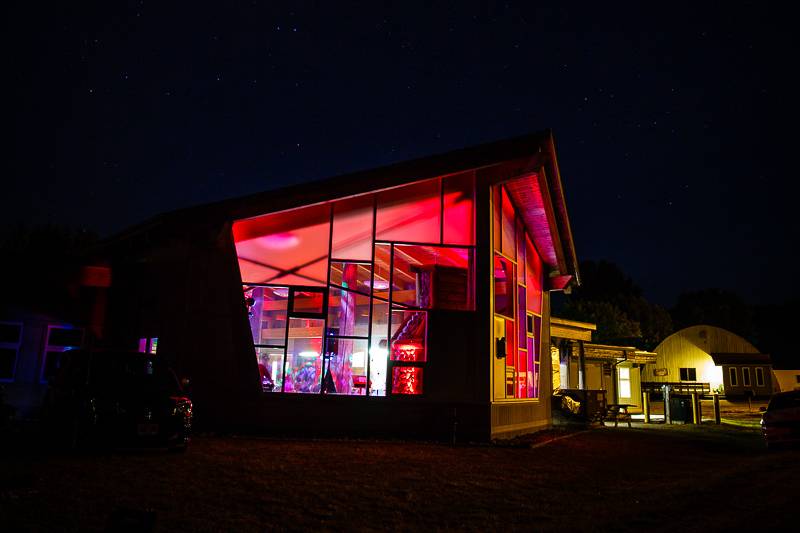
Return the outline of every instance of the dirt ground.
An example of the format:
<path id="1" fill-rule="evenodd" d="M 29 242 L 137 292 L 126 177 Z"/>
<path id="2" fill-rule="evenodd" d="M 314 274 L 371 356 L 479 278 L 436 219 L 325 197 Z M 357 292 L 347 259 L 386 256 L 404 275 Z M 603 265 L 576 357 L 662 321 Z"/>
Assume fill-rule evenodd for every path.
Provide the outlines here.
<path id="1" fill-rule="evenodd" d="M 786 527 L 795 522 L 797 481 L 800 477 L 800 449 L 766 452 L 758 432 L 737 426 L 636 425 L 632 428 L 599 428 L 578 432 L 551 431 L 532 438 L 490 445 L 451 446 L 431 443 L 390 441 L 309 440 L 301 441 L 206 436 L 196 437 L 187 453 L 117 452 L 97 455 L 54 453 L 31 449 L 7 451 L 0 462 L 0 529 L 10 531 L 101 531 L 111 523 L 153 524 L 156 531 L 371 530 L 712 530 Z"/>

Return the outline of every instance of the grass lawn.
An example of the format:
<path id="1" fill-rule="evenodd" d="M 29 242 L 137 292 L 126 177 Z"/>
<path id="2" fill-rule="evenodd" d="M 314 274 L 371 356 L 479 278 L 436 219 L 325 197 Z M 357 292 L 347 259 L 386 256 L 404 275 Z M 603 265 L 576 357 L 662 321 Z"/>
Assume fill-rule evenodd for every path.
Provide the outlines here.
<path id="1" fill-rule="evenodd" d="M 319 440 L 277 440 L 225 437 L 197 437 L 186 454 L 174 455 L 160 452 L 75 455 L 16 450 L 4 453 L 0 462 L 0 529 L 11 531 L 103 530 L 112 514 L 129 511 L 135 518 L 153 518 L 156 531 L 373 530 L 377 529 L 428 530 L 711 530 L 786 527 L 793 523 L 800 463 L 800 450 L 766 452 L 757 431 L 733 426 L 636 426 L 632 428 L 599 428 L 542 444 L 542 438 L 496 445 L 452 446 L 422 442 Z"/>

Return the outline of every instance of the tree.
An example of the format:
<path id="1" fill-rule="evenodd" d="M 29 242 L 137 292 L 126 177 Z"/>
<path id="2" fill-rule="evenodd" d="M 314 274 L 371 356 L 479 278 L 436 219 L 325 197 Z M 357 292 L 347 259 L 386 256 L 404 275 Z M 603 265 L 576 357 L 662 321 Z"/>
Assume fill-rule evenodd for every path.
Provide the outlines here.
<path id="1" fill-rule="evenodd" d="M 600 342 L 632 344 L 640 348 L 650 350 L 673 331 L 671 317 L 665 309 L 648 301 L 643 295 L 642 289 L 615 264 L 605 261 L 585 261 L 580 264 L 581 284 L 568 296 L 561 313 L 564 317 L 596 323 L 598 327 L 594 340 Z"/>
<path id="2" fill-rule="evenodd" d="M 597 325 L 597 329 L 594 335 L 594 341 L 602 343 L 621 342 L 627 342 L 641 338 L 640 324 L 632 320 L 615 305 L 610 302 L 574 299 L 567 302 L 560 314 L 565 318 L 580 321 L 593 323 Z"/>
<path id="3" fill-rule="evenodd" d="M 681 329 L 692 325 L 705 324 L 720 327 L 738 334 L 746 338 L 752 339 L 754 335 L 753 309 L 736 294 L 730 291 L 714 288 L 682 293 L 676 305 L 671 311 L 671 315 L 676 328 Z"/>

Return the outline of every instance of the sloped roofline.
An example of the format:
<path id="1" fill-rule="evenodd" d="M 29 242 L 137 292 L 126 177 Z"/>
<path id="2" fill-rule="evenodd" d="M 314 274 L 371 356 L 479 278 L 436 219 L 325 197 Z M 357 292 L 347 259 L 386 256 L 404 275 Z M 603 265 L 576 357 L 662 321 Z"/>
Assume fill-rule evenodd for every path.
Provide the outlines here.
<path id="1" fill-rule="evenodd" d="M 552 229 L 559 243 L 559 255 L 564 258 L 566 272 L 559 273 L 571 277 L 577 282 L 579 278 L 578 266 L 555 149 L 552 131 L 548 130 L 503 140 L 486 143 L 429 156 L 400 162 L 381 167 L 344 174 L 318 180 L 196 206 L 187 207 L 158 215 L 111 237 L 100 244 L 101 248 L 155 229 L 165 225 L 195 223 L 213 224 L 271 213 L 389 188 L 436 177 L 495 166 L 536 157 L 538 163 L 545 171 L 556 227 Z"/>

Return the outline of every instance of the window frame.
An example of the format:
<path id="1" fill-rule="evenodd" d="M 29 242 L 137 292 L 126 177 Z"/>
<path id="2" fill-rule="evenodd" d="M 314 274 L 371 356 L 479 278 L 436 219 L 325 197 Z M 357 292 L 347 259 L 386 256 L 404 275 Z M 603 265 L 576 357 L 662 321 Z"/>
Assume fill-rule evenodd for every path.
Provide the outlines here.
<path id="1" fill-rule="evenodd" d="M 618 398 L 633 399 L 632 391 L 631 367 L 617 367 L 617 374 Z M 623 396 L 621 393 L 622 385 L 623 381 L 627 383 L 628 393 L 630 394 Z M 622 374 L 622 370 L 627 370 L 627 377 L 623 379 Z"/>
<path id="2" fill-rule="evenodd" d="M 19 354 L 22 343 L 24 324 L 18 321 L 8 321 L 2 320 L 0 324 L 19 327 L 17 341 L 16 343 L 4 342 L 0 342 L 0 349 L 14 350 L 15 354 L 13 363 L 11 367 L 11 375 L 7 378 L 0 376 L 0 383 L 10 383 L 15 381 L 16 375 L 16 371 L 19 360 Z"/>
<path id="3" fill-rule="evenodd" d="M 679 379 L 682 383 L 683 381 L 690 382 L 696 382 L 697 380 L 696 367 L 680 367 L 679 370 Z M 684 374 L 684 370 L 686 375 L 686 380 L 683 376 Z"/>
<path id="4" fill-rule="evenodd" d="M 755 369 L 756 385 L 758 387 L 764 387 L 765 385 L 765 378 L 764 371 L 763 367 L 756 367 Z"/>
<path id="5" fill-rule="evenodd" d="M 85 329 L 73 326 L 69 324 L 59 323 L 48 324 L 45 333 L 45 341 L 43 347 L 39 377 L 40 383 L 48 383 L 49 379 L 44 375 L 47 367 L 47 359 L 49 353 L 55 353 L 62 354 L 68 351 L 81 348 L 85 342 Z M 72 345 L 66 346 L 50 346 L 51 331 L 59 329 L 64 330 L 79 330 L 81 333 L 81 339 L 80 344 L 76 346 Z"/>
<path id="6" fill-rule="evenodd" d="M 730 386 L 737 387 L 739 386 L 738 369 L 732 366 L 728 368 L 729 372 L 729 380 Z"/>
<path id="7" fill-rule="evenodd" d="M 367 347 L 365 372 L 367 378 L 366 397 L 392 397 L 392 379 L 394 366 L 426 366 L 430 359 L 427 353 L 430 312 L 437 311 L 437 307 L 419 308 L 394 302 L 392 298 L 395 248 L 399 246 L 412 246 L 461 249 L 469 251 L 467 307 L 463 310 L 447 308 L 448 311 L 460 311 L 475 312 L 476 297 L 477 227 L 477 202 L 476 177 L 473 171 L 438 176 L 363 194 L 365 206 L 369 197 L 372 204 L 371 231 L 371 255 L 369 259 L 344 257 L 340 254 L 334 255 L 333 243 L 336 209 L 342 202 L 352 201 L 353 197 L 336 199 L 329 202 L 329 210 L 327 271 L 325 285 L 295 285 L 284 281 L 248 282 L 240 278 L 243 287 L 282 287 L 290 289 L 287 300 L 286 325 L 283 346 L 254 343 L 254 348 L 283 349 L 282 384 L 280 390 L 269 393 L 284 393 L 287 360 L 289 327 L 292 318 L 315 319 L 324 319 L 322 343 L 323 364 L 320 379 L 320 394 L 324 394 L 325 357 L 329 343 L 339 339 L 367 340 Z M 404 241 L 379 238 L 377 234 L 381 195 L 387 191 L 408 187 L 435 180 L 438 186 L 439 222 L 437 242 Z M 370 297 L 367 337 L 328 334 L 329 295 L 334 288 Z M 391 361 L 391 343 L 392 313 L 397 310 L 421 312 L 425 314 L 425 339 L 426 361 Z M 445 197 L 446 191 L 454 190 L 459 187 L 445 187 L 453 176 L 471 180 L 471 187 L 462 188 L 470 195 L 469 232 L 469 243 L 444 242 L 458 240 L 449 236 L 445 240 L 445 223 L 447 216 Z M 380 342 L 374 339 L 375 305 L 378 301 L 388 304 L 388 317 L 386 347 L 386 385 L 383 393 L 371 394 L 372 372 L 370 368 L 373 349 L 380 348 Z M 345 287 L 331 282 L 332 263 L 353 263 L 366 266 L 370 271 L 370 285 L 367 291 L 360 287 Z M 376 276 L 376 247 L 380 244 L 389 246 L 389 292 L 379 297 L 374 288 Z M 322 292 L 323 309 L 321 313 L 294 312 L 295 298 L 297 291 Z M 424 396 L 428 389 L 427 382 L 429 372 L 422 371 L 422 392 L 418 396 Z M 273 212 L 258 216 L 278 215 L 282 212 Z M 470 174 L 467 178 L 461 174 Z"/>
<path id="8" fill-rule="evenodd" d="M 749 367 L 743 367 L 742 370 L 742 386 L 745 387 L 751 387 L 752 383 L 750 369 Z"/>

